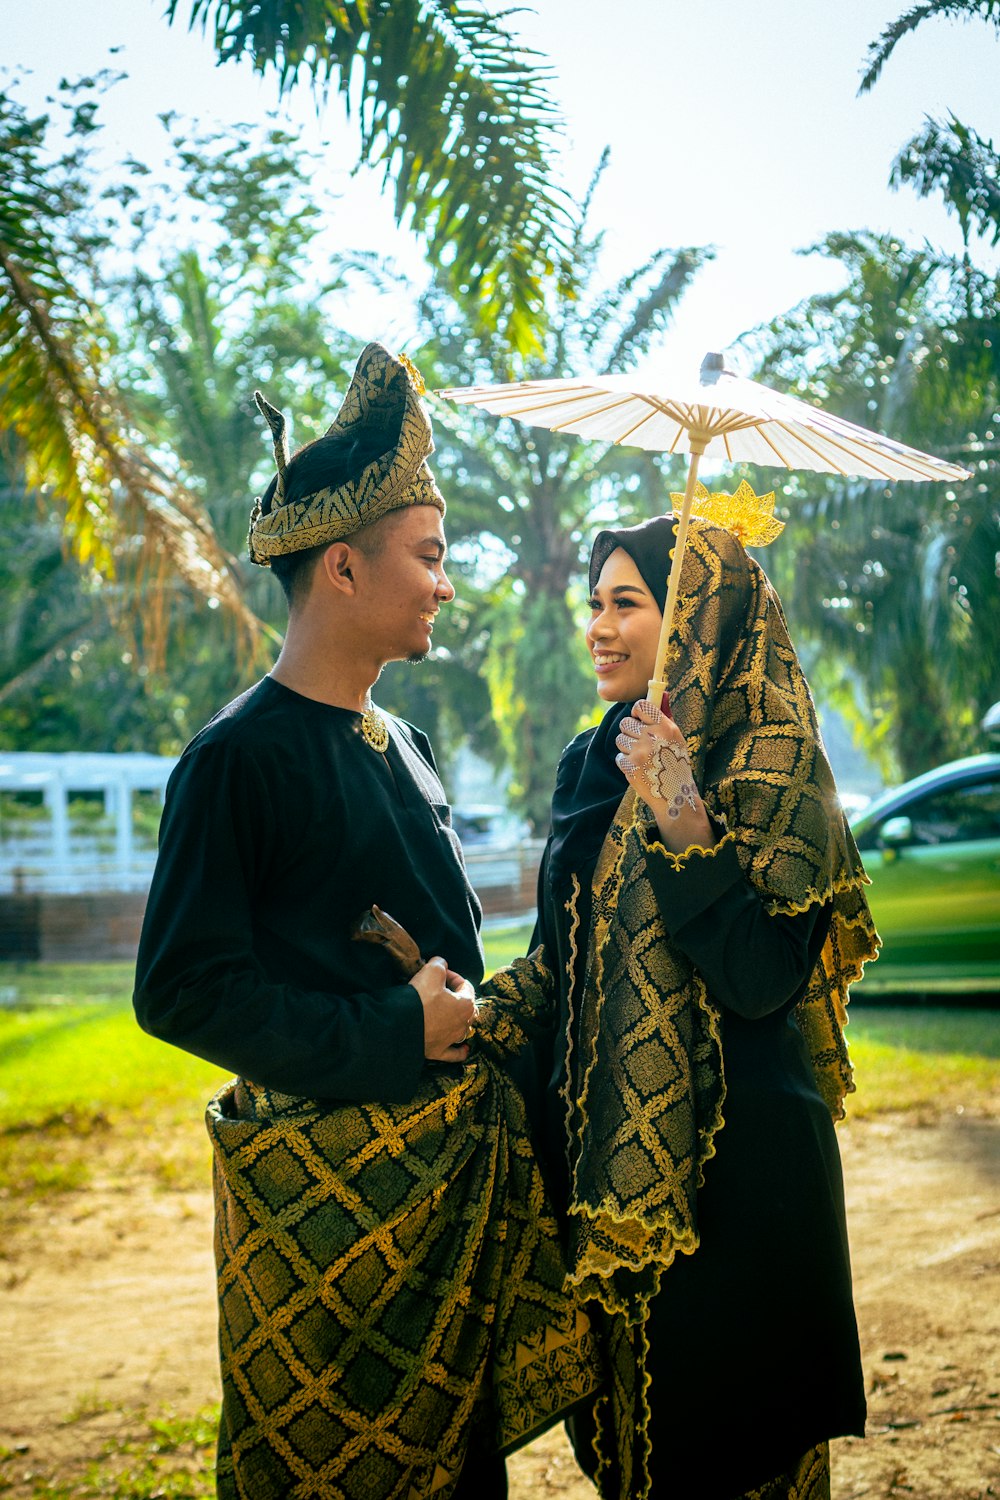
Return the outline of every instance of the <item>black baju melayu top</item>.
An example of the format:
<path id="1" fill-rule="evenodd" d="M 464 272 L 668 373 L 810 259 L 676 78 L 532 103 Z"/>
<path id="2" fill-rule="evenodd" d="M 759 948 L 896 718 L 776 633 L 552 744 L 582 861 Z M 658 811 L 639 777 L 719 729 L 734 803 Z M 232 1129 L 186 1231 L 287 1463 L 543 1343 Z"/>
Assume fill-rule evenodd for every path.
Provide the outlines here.
<path id="1" fill-rule="evenodd" d="M 220 712 L 186 748 L 168 783 L 159 850 L 139 947 L 134 1005 L 143 1029 L 267 1087 L 291 1094 L 341 1101 L 407 1102 L 415 1092 L 424 1064 L 422 1007 L 415 989 L 400 981 L 393 961 L 380 947 L 350 940 L 351 923 L 375 902 L 406 927 L 426 958 L 438 955 L 476 986 L 481 980 L 480 908 L 468 880 L 428 740 L 419 730 L 387 715 L 391 742 L 384 756 L 371 748 L 360 734 L 361 714 L 305 698 L 267 677 Z"/>

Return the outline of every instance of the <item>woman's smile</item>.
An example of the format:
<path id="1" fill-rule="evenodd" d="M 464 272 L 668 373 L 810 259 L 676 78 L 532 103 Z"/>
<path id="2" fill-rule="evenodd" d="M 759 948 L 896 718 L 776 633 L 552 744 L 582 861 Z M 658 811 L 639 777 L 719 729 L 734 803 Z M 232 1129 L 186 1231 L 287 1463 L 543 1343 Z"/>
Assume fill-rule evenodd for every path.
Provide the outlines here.
<path id="1" fill-rule="evenodd" d="M 606 674 L 612 671 L 629 659 L 627 653 L 611 652 L 600 649 L 594 649 L 593 658 L 596 671 L 600 674 Z"/>

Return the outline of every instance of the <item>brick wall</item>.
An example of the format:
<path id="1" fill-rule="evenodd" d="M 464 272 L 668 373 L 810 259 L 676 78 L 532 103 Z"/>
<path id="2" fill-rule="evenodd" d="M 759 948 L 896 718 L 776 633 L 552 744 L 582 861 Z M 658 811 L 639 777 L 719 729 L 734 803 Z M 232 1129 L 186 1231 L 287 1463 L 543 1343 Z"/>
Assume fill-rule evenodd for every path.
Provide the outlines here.
<path id="1" fill-rule="evenodd" d="M 146 900 L 145 893 L 90 893 L 78 895 L 56 895 L 0 896 L 0 959 L 57 962 L 131 961 L 135 958 Z"/>

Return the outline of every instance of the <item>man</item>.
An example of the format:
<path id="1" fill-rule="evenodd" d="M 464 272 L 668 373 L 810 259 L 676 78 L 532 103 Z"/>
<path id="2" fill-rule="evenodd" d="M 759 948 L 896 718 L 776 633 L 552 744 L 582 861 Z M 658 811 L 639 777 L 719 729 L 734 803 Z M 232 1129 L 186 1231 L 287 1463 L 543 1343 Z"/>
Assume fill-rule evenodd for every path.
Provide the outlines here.
<path id="1" fill-rule="evenodd" d="M 455 596 L 445 572 L 444 503 L 425 461 L 434 446 L 411 368 L 374 343 L 364 350 L 341 410 L 327 435 L 289 459 L 283 417 L 257 397 L 273 434 L 278 473 L 251 516 L 250 559 L 275 571 L 290 603 L 287 635 L 272 673 L 226 708 L 188 745 L 170 781 L 138 959 L 134 1007 L 142 1027 L 239 1075 L 208 1107 L 215 1162 L 223 1406 L 219 1445 L 218 1494 L 272 1500 L 288 1495 L 364 1499 L 506 1493 L 502 1459 L 490 1455 L 527 1436 L 594 1387 L 592 1342 L 586 1322 L 562 1295 L 562 1264 L 514 1094 L 486 1057 L 464 1069 L 482 969 L 479 914 L 426 737 L 373 707 L 369 693 L 386 661 L 426 656 L 438 610 Z M 375 903 L 399 920 L 429 958 L 407 984 L 387 951 L 352 938 L 354 920 Z"/>

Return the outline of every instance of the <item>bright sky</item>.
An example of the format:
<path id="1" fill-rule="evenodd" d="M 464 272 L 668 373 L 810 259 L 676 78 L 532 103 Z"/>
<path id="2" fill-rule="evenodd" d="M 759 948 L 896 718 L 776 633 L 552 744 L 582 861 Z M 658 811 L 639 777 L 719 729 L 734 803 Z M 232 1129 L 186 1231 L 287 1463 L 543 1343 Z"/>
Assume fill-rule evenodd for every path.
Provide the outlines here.
<path id="1" fill-rule="evenodd" d="M 552 89 L 566 116 L 565 179 L 574 192 L 582 192 L 606 143 L 612 160 L 595 206 L 595 223 L 606 228 L 606 268 L 609 281 L 662 246 L 714 244 L 719 254 L 687 295 L 665 352 L 696 367 L 704 350 L 729 345 L 741 332 L 791 306 L 807 293 L 834 288 L 841 278 L 822 258 L 796 255 L 829 231 L 868 227 L 953 250 L 960 246 L 957 228 L 937 202 L 886 187 L 892 158 L 927 115 L 953 111 L 987 137 L 1000 138 L 999 40 L 984 22 L 929 21 L 900 43 L 873 92 L 859 99 L 856 88 L 867 44 L 907 6 L 902 0 L 634 0 L 626 5 L 587 0 L 542 0 L 518 18 L 524 40 L 548 54 L 556 73 Z M 43 0 L 0 0 L 4 60 L 33 70 L 21 95 L 36 108 L 61 78 L 115 65 L 131 75 L 105 101 L 106 147 L 153 162 L 166 141 L 155 116 L 171 108 L 209 124 L 258 120 L 277 104 L 274 79 L 258 80 L 247 64 L 217 68 L 208 40 L 162 21 L 163 0 Z M 330 235 L 344 248 L 381 248 L 421 282 L 420 256 L 412 237 L 394 230 L 388 205 L 371 173 L 349 180 L 346 171 L 356 155 L 353 129 L 334 100 L 320 123 L 329 141 L 330 183 L 344 195 Z M 382 302 L 355 305 L 358 336 L 403 344 L 408 338 L 408 305 Z M 321 138 L 308 92 L 304 88 L 278 111 L 311 145 Z"/>

